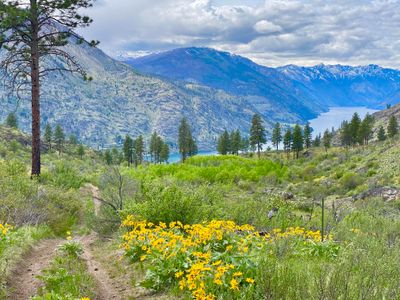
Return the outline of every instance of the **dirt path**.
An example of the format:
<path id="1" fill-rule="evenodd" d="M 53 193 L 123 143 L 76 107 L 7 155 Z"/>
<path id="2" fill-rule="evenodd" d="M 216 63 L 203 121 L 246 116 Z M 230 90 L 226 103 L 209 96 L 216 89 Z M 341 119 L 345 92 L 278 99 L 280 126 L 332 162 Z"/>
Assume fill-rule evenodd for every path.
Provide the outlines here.
<path id="1" fill-rule="evenodd" d="M 122 293 L 126 288 L 117 285 L 110 277 L 107 271 L 103 268 L 102 264 L 97 261 L 94 257 L 92 248 L 94 243 L 98 240 L 97 234 L 92 232 L 91 234 L 78 239 L 82 243 L 84 250 L 82 257 L 86 262 L 87 266 L 88 272 L 92 277 L 95 281 L 96 285 L 96 300 L 121 299 L 127 299 Z"/>
<path id="2" fill-rule="evenodd" d="M 9 300 L 23 300 L 30 299 L 30 297 L 35 295 L 40 285 L 40 281 L 35 277 L 40 275 L 42 270 L 48 267 L 55 254 L 57 247 L 65 241 L 52 238 L 51 240 L 44 240 L 34 247 L 33 247 L 31 251 L 25 255 L 12 271 L 8 281 L 8 288 L 10 292 Z"/>
<path id="3" fill-rule="evenodd" d="M 99 188 L 89 183 L 83 187 L 82 192 L 86 192 L 85 191 L 90 195 L 92 196 L 94 207 L 94 213 L 96 217 L 99 215 L 101 205 L 101 201 L 99 200 L 100 196 L 100 193 Z"/>

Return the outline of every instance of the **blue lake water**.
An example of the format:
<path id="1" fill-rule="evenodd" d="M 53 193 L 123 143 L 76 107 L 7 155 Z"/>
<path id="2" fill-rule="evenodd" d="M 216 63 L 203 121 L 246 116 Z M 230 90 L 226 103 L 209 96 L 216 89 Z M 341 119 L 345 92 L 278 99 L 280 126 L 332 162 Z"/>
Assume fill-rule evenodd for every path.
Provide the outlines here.
<path id="1" fill-rule="evenodd" d="M 313 134 L 313 138 L 320 133 L 322 134 L 327 129 L 331 130 L 333 126 L 336 129 L 340 128 L 342 122 L 346 120 L 350 120 L 356 111 L 360 116 L 362 118 L 368 113 L 372 114 L 378 110 L 366 108 L 368 107 L 331 107 L 328 112 L 322 113 L 316 119 L 309 120 L 311 127 L 314 129 Z"/>

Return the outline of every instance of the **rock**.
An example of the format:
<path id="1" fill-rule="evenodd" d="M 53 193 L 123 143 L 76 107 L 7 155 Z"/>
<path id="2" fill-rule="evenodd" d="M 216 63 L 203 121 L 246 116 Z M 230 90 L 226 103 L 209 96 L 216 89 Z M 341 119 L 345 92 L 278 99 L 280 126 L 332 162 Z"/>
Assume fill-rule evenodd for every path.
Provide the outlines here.
<path id="1" fill-rule="evenodd" d="M 400 190 L 396 188 L 392 187 L 376 187 L 362 193 L 353 197 L 354 200 L 361 200 L 366 198 L 375 197 L 382 197 L 384 201 L 390 201 L 399 200 L 400 198 Z"/>
<path id="2" fill-rule="evenodd" d="M 268 215 L 268 219 L 271 220 L 275 215 L 278 211 L 278 208 L 274 208 L 276 207 L 272 208 L 273 209 L 269 211 Z"/>
<path id="3" fill-rule="evenodd" d="M 294 194 L 290 192 L 282 192 L 281 195 L 284 200 L 290 200 L 294 199 Z"/>

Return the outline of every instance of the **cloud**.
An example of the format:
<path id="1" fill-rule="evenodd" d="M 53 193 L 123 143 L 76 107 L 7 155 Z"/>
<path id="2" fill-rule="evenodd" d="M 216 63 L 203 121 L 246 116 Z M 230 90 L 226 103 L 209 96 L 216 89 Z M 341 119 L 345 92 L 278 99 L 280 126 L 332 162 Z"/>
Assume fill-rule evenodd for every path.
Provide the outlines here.
<path id="1" fill-rule="evenodd" d="M 400 49 L 400 32 L 397 27 L 400 22 L 400 1 L 396 0 L 312 0 L 306 1 L 294 0 L 164 0 L 100 0 L 88 13 L 95 19 L 94 25 L 80 32 L 87 38 L 100 40 L 102 49 L 114 56 L 121 53 L 143 53 L 167 50 L 178 47 L 199 46 L 212 47 L 246 56 L 260 63 L 273 66 L 291 63 L 309 65 L 322 62 L 326 63 L 361 64 L 376 63 L 391 67 L 400 67 L 399 55 Z"/>
<path id="2" fill-rule="evenodd" d="M 277 32 L 282 31 L 282 30 L 281 26 L 279 26 L 270 22 L 266 20 L 261 20 L 254 25 L 254 28 L 257 32 L 262 34 L 273 33 Z"/>

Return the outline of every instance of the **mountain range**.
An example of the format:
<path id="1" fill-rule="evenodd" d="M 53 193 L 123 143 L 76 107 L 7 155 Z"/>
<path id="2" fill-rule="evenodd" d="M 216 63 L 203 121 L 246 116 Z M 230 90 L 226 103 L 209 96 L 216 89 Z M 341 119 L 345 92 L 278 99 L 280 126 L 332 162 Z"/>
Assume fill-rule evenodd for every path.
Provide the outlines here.
<path id="1" fill-rule="evenodd" d="M 287 66 L 278 68 L 270 68 L 256 64 L 247 58 L 207 48 L 183 48 L 120 62 L 111 58 L 99 49 L 83 44 L 69 44 L 66 50 L 78 59 L 94 80 L 89 83 L 72 74 L 54 74 L 43 83 L 42 104 L 43 127 L 48 123 L 62 125 L 68 134 L 75 134 L 85 143 L 103 148 L 120 143 L 125 134 L 135 136 L 142 134 L 147 137 L 156 129 L 172 146 L 176 144 L 179 121 L 184 115 L 190 121 L 201 149 L 210 149 L 214 147 L 215 139 L 224 129 L 239 129 L 246 134 L 249 130 L 251 118 L 254 113 L 261 114 L 269 131 L 275 121 L 291 124 L 297 122 L 302 123 L 333 106 L 350 106 L 359 105 L 379 108 L 395 103 L 400 90 L 400 72 L 372 65 L 360 67 L 318 65 L 314 67 Z M 0 84 L 0 93 L 3 97 L 0 113 L 2 120 L 12 110 L 18 113 L 21 128 L 28 131 L 30 127 L 30 107 L 28 99 L 17 102 L 12 98 L 7 97 Z M 45 62 L 53 65 L 61 61 Z"/>

